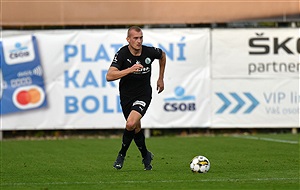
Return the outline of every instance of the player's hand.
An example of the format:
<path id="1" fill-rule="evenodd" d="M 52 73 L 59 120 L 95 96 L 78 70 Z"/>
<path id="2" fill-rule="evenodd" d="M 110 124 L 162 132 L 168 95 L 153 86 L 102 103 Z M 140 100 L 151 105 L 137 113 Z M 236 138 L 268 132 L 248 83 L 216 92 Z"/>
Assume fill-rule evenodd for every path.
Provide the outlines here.
<path id="1" fill-rule="evenodd" d="M 158 79 L 157 84 L 157 89 L 158 93 L 161 93 L 164 89 L 164 83 L 163 79 Z"/>
<path id="2" fill-rule="evenodd" d="M 134 65 L 130 67 L 131 72 L 133 73 L 141 70 L 139 69 L 142 69 L 143 67 L 143 65 L 139 64 L 134 64 Z"/>

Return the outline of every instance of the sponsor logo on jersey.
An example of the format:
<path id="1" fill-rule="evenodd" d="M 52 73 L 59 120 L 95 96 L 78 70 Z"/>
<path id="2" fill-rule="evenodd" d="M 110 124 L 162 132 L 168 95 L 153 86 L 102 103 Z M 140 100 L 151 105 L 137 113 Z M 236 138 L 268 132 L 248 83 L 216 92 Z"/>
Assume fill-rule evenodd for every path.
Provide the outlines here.
<path id="1" fill-rule="evenodd" d="M 149 72 L 150 72 L 150 67 L 145 67 L 140 69 L 137 71 L 133 73 L 135 74 L 145 74 Z"/>

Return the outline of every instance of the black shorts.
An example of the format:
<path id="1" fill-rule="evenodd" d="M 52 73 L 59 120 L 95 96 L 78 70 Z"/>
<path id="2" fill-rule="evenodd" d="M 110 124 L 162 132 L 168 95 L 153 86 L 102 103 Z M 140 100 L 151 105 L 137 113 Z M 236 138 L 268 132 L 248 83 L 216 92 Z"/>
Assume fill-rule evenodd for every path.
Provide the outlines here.
<path id="1" fill-rule="evenodd" d="M 121 100 L 121 105 L 123 113 L 123 114 L 126 120 L 127 120 L 128 117 L 131 111 L 134 110 L 140 113 L 142 116 L 143 117 L 147 110 L 151 102 L 151 97 L 143 96 L 135 98 L 134 99 L 130 98 L 126 98 L 122 97 Z"/>

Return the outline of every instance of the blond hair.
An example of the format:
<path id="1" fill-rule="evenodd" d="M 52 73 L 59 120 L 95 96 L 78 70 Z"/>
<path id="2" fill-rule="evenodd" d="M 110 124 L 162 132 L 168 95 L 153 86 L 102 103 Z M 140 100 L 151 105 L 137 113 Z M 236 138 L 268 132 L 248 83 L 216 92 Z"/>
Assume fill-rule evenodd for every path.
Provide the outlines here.
<path id="1" fill-rule="evenodd" d="M 128 37 L 130 36 L 130 32 L 133 30 L 137 31 L 135 32 L 140 32 L 142 29 L 140 27 L 136 26 L 132 26 L 128 29 L 127 33 L 127 37 Z"/>

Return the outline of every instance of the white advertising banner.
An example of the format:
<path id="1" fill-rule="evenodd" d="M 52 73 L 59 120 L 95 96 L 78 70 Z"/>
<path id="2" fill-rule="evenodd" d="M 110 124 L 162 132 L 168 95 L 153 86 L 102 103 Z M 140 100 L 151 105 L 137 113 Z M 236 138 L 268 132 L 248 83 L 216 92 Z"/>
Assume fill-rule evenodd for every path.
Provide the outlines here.
<path id="1" fill-rule="evenodd" d="M 212 30 L 212 92 L 211 96 L 212 102 L 212 127 L 254 127 L 258 128 L 265 127 L 299 127 L 299 107 L 300 103 L 299 84 L 299 71 L 300 63 L 299 59 L 300 47 L 299 28 L 289 28 L 263 29 L 259 28 L 257 29 L 220 29 Z"/>
<path id="2" fill-rule="evenodd" d="M 71 129 L 124 128 L 125 123 L 119 103 L 118 81 L 106 82 L 105 77 L 114 55 L 120 47 L 126 44 L 126 36 L 127 30 L 123 29 L 116 30 L 85 30 L 37 31 L 32 32 L 37 40 L 41 63 L 44 73 L 44 80 L 46 91 L 47 106 L 36 110 L 32 110 L 16 114 L 1 115 L 2 122 L 1 124 L 2 130 L 52 129 Z M 167 56 L 167 65 L 165 75 L 165 91 L 157 96 L 155 89 L 159 64 L 157 59 L 152 65 L 153 71 L 152 81 L 153 91 L 153 99 L 148 111 L 143 120 L 143 127 L 185 127 L 208 126 L 211 120 L 209 113 L 210 107 L 210 72 L 209 68 L 210 52 L 210 31 L 206 29 L 144 29 L 144 44 L 158 47 L 164 50 Z M 3 39 L 7 33 L 3 31 Z M 13 32 L 7 32 L 10 37 Z"/>
<path id="3" fill-rule="evenodd" d="M 299 78 L 299 69 L 300 65 L 299 61 L 300 45 L 300 41 L 299 28 L 288 28 L 266 29 L 257 28 L 259 29 L 220 29 L 212 30 L 212 77 L 215 78 Z"/>
<path id="4" fill-rule="evenodd" d="M 179 128 L 184 127 L 208 127 L 211 125 L 210 120 L 211 119 L 210 114 L 211 107 L 210 92 L 211 87 L 209 79 L 201 77 L 203 72 L 206 72 L 198 68 L 191 68 L 190 71 L 187 71 L 187 75 L 181 77 L 180 74 L 176 76 L 176 73 L 181 73 L 182 70 L 179 69 L 170 77 L 165 81 L 166 88 L 164 94 L 153 94 L 152 106 L 149 107 L 149 111 L 143 119 L 145 123 L 150 125 L 147 127 L 155 128 L 171 128 L 175 127 Z"/>
<path id="5" fill-rule="evenodd" d="M 218 79 L 214 80 L 213 79 L 212 102 L 213 109 L 212 110 L 212 126 L 220 128 L 227 127 L 255 127 L 259 128 L 264 127 L 299 127 L 299 108 L 300 102 L 299 83 L 299 79 L 267 79 L 263 80 L 257 79 L 241 79 L 237 80 L 227 79 Z"/>
<path id="6" fill-rule="evenodd" d="M 249 127 L 261 128 L 266 127 L 299 127 L 299 109 L 300 105 L 299 80 L 299 62 L 300 44 L 299 29 L 285 28 L 282 29 L 144 29 L 144 44 L 161 48 L 167 54 L 167 62 L 165 74 L 165 89 L 161 94 L 157 94 L 156 87 L 159 65 L 156 59 L 152 65 L 152 76 L 153 98 L 146 114 L 142 119 L 143 128 L 179 128 L 208 127 L 212 128 Z M 83 129 L 109 129 L 124 128 L 125 123 L 119 102 L 118 81 L 107 82 L 105 76 L 115 54 L 119 48 L 126 44 L 126 29 L 117 29 L 113 30 L 65 30 L 43 31 L 2 31 L 1 49 L 7 48 L 5 41 L 8 37 L 16 41 L 11 44 L 14 49 L 30 47 L 18 40 L 18 36 L 30 34 L 36 43 L 35 47 L 39 56 L 38 66 L 27 67 L 27 62 L 17 69 L 8 66 L 1 62 L 1 89 L 2 94 L 1 105 L 8 111 L 1 115 L 1 130 Z M 11 103 L 10 99 L 3 100 L 3 95 L 7 96 L 7 89 L 11 80 L 17 77 L 33 77 L 35 83 L 42 82 L 44 105 L 32 109 L 12 110 L 5 102 Z M 19 83 L 23 91 L 14 92 L 10 88 L 11 94 L 21 94 L 18 102 L 23 105 L 27 102 L 35 103 L 34 99 L 30 100 L 31 96 L 37 98 L 39 94 L 32 90 L 25 88 Z M 4 68 L 15 69 L 16 73 L 11 73 L 12 71 Z"/>

